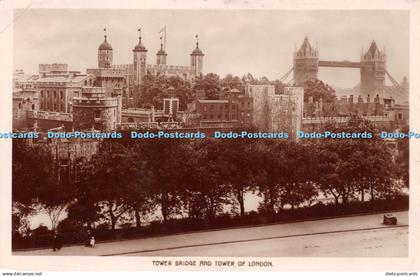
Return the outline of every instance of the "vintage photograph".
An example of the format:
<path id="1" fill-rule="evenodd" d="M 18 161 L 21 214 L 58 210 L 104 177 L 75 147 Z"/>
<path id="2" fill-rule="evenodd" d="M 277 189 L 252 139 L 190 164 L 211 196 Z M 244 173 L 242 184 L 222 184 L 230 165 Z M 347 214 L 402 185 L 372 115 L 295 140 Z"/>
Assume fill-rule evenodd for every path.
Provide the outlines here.
<path id="1" fill-rule="evenodd" d="M 13 31 L 13 132 L 0 134 L 12 139 L 12 205 L 11 254 L 29 256 L 167 256 L 233 257 L 408 257 L 409 239 L 409 140 L 420 136 L 409 129 L 410 12 L 406 10 L 148 9 L 15 9 Z M 270 262 L 256 261 L 254 267 L 270 266 Z"/>

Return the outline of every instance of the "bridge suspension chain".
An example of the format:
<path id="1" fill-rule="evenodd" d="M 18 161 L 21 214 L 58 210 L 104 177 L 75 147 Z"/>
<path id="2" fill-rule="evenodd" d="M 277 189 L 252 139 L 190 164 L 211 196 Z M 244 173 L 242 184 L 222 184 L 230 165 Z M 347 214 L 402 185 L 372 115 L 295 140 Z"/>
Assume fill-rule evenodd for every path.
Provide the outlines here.
<path id="1" fill-rule="evenodd" d="M 387 75 L 391 82 L 394 86 L 395 87 L 397 88 L 397 92 L 399 92 L 401 94 L 405 94 L 405 92 L 403 88 L 401 86 L 391 75 L 386 69 L 385 71 L 386 75 Z"/>
<path id="2" fill-rule="evenodd" d="M 280 81 L 283 83 L 289 76 L 292 72 L 293 71 L 293 67 L 289 70 L 288 71 L 288 72 L 280 78 Z"/>

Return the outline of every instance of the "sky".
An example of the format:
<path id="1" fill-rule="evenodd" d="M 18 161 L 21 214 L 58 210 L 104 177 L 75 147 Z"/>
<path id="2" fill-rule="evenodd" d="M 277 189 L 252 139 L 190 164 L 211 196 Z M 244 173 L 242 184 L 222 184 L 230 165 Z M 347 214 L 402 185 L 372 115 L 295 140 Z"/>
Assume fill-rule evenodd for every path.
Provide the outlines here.
<path id="1" fill-rule="evenodd" d="M 39 63 L 68 63 L 69 69 L 85 72 L 87 68 L 97 67 L 97 48 L 103 40 L 103 27 L 107 28 L 108 42 L 112 44 L 114 65 L 132 63 L 132 50 L 138 41 L 138 27 L 142 28 L 142 42 L 148 50 L 147 63 L 156 64 L 156 53 L 160 47 L 159 30 L 166 25 L 167 31 L 167 63 L 174 65 L 189 65 L 191 52 L 195 47 L 195 34 L 199 34 L 200 49 L 204 52 L 204 73 L 216 73 L 223 77 L 229 73 L 240 76 L 249 72 L 256 77 L 266 76 L 270 79 L 280 78 L 293 66 L 293 51 L 300 46 L 306 34 L 314 47 L 318 47 L 320 60 L 338 60 L 359 61 L 361 52 L 369 47 L 370 43 L 375 40 L 381 49 L 386 48 L 388 72 L 398 81 L 409 74 L 409 13 L 405 11 L 345 10 L 318 11 L 286 10 L 144 10 L 30 9 L 22 14 L 22 10 L 15 10 L 16 19 L 14 26 L 14 69 L 22 69 L 27 73 L 37 73 Z M 350 88 L 356 85 L 360 80 L 359 69 L 319 68 L 319 78 L 329 84 L 337 87 Z"/>

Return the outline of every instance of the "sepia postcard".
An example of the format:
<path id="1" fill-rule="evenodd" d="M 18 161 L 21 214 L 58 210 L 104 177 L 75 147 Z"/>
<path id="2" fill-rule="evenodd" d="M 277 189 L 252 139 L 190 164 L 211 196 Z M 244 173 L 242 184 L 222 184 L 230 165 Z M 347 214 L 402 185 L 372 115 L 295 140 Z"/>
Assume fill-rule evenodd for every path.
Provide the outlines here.
<path id="1" fill-rule="evenodd" d="M 138 270 L 295 271 L 381 271 L 390 275 L 415 275 L 420 268 L 419 250 L 420 228 L 419 199 L 420 123 L 418 111 L 420 28 L 420 4 L 416 1 L 208 1 L 4 1 L 0 2 L 1 116 L 0 124 L 2 228 L 0 264 L 3 274 L 48 271 Z"/>

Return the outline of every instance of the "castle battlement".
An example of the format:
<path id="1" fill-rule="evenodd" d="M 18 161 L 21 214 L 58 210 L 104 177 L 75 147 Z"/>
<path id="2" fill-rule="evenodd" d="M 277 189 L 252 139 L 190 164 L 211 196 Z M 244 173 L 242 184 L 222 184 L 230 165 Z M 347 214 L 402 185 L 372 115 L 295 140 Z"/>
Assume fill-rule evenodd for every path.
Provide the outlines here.
<path id="1" fill-rule="evenodd" d="M 346 95 L 337 100 L 339 101 L 337 102 L 352 103 L 375 103 L 384 104 L 385 99 L 377 95 L 373 97 L 369 95 L 367 96 L 360 96 L 354 97 L 353 95 L 347 96 Z"/>
<path id="2" fill-rule="evenodd" d="M 115 98 L 92 98 L 77 97 L 73 98 L 73 107 L 116 107 L 118 104 L 118 100 Z"/>
<path id="3" fill-rule="evenodd" d="M 350 116 L 346 116 L 344 117 L 305 117 L 302 119 L 302 123 L 305 124 L 321 124 L 329 122 L 340 123 L 347 123 L 350 118 Z M 387 115 L 370 115 L 368 116 L 361 116 L 363 119 L 374 122 L 386 122 L 391 121 L 391 117 L 390 119 Z"/>
<path id="4" fill-rule="evenodd" d="M 92 69 L 87 69 L 87 73 L 95 75 L 96 77 L 113 78 L 111 77 L 120 78 L 124 78 L 126 74 L 126 69 L 124 68 L 96 68 Z"/>

